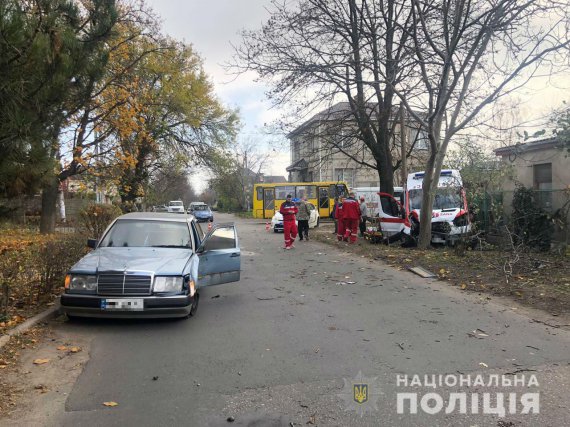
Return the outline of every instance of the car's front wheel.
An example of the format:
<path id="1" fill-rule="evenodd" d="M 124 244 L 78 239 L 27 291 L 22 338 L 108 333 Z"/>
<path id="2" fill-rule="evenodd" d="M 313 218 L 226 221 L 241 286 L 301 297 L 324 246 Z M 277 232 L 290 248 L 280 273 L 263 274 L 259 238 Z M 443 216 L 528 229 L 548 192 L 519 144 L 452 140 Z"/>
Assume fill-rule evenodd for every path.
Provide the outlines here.
<path id="1" fill-rule="evenodd" d="M 194 296 L 193 301 L 190 312 L 188 317 L 191 317 L 195 315 L 197 311 L 198 307 L 199 299 L 199 294 L 197 291 Z"/>

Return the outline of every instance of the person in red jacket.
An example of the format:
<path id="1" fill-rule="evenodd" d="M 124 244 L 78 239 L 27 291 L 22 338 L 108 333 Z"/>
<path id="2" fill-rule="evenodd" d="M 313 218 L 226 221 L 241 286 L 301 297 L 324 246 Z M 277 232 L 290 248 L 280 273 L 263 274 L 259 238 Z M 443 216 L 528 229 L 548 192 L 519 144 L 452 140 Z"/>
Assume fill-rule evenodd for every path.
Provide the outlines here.
<path id="1" fill-rule="evenodd" d="M 352 191 L 344 202 L 343 205 L 343 212 L 345 231 L 344 236 L 344 240 L 349 240 L 351 244 L 355 243 L 357 239 L 358 227 L 361 215 L 360 207 L 358 202 L 355 198 L 355 195 Z"/>
<path id="2" fill-rule="evenodd" d="M 294 247 L 293 243 L 297 236 L 296 216 L 298 209 L 296 205 L 292 200 L 292 196 L 290 194 L 286 196 L 286 201 L 282 203 L 279 210 L 283 217 L 284 233 L 285 245 L 284 249 L 288 250 Z"/>

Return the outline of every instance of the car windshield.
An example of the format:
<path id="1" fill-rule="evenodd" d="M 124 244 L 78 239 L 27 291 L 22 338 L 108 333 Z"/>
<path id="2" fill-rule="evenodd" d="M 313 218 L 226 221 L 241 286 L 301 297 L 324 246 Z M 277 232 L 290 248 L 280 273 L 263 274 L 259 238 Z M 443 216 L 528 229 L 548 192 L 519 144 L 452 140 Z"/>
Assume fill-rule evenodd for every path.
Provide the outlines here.
<path id="1" fill-rule="evenodd" d="M 194 208 L 195 211 L 205 211 L 209 210 L 208 206 L 206 205 L 196 205 Z"/>
<path id="2" fill-rule="evenodd" d="M 190 233 L 187 224 L 182 222 L 147 220 L 117 220 L 101 242 L 100 247 L 162 247 L 191 248 L 191 242 Z"/>
<path id="3" fill-rule="evenodd" d="M 180 201 L 173 201 L 168 204 L 171 206 L 183 206 L 183 203 Z"/>
<path id="4" fill-rule="evenodd" d="M 461 207 L 461 196 L 460 189 L 456 187 L 450 187 L 448 188 L 437 188 L 434 200 L 433 209 L 453 209 Z M 420 210 L 422 205 L 423 189 L 419 189 L 417 190 L 410 190 L 409 194 L 410 196 L 410 206 L 412 210 Z"/>

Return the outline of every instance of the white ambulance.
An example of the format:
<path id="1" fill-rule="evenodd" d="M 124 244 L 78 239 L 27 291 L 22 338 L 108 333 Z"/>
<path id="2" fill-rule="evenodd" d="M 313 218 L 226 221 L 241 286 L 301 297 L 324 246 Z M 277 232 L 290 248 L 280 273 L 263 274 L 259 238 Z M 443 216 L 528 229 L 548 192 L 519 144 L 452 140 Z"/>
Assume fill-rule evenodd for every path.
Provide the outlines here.
<path id="1" fill-rule="evenodd" d="M 435 196 L 432 213 L 431 239 L 432 243 L 444 243 L 452 245 L 460 238 L 470 233 L 472 226 L 470 221 L 466 198 L 459 170 L 442 170 L 439 178 Z M 419 223 L 423 193 L 422 187 L 424 172 L 417 172 L 409 174 L 404 191 L 403 202 L 386 193 L 379 193 L 380 199 L 380 212 L 382 231 L 388 237 L 402 233 L 409 236 L 416 237 L 419 232 Z"/>

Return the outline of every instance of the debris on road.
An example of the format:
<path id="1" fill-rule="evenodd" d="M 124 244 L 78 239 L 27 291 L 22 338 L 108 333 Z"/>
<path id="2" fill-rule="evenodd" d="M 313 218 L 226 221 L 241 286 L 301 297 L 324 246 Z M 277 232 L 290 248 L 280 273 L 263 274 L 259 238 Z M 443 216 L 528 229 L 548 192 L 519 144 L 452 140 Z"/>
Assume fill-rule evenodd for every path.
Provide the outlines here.
<path id="1" fill-rule="evenodd" d="M 467 334 L 467 335 L 474 338 L 483 339 L 489 336 L 485 331 L 478 328 L 468 333 Z"/>
<path id="2" fill-rule="evenodd" d="M 419 266 L 415 266 L 417 267 L 409 267 L 408 269 L 421 277 L 426 278 L 435 278 L 439 277 L 435 274 Z"/>
<path id="3" fill-rule="evenodd" d="M 107 402 L 103 402 L 102 404 L 107 407 L 114 407 L 118 406 L 118 403 L 113 401 L 109 401 Z"/>

